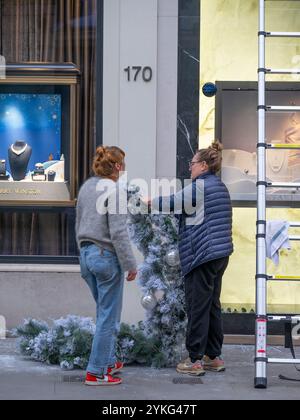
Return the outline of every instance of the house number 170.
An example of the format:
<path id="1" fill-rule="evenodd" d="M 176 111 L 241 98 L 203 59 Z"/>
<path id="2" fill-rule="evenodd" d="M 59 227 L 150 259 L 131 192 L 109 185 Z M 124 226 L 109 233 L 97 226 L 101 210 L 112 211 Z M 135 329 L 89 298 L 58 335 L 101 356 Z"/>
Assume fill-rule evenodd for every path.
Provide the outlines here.
<path id="1" fill-rule="evenodd" d="M 152 68 L 148 66 L 144 67 L 140 66 L 129 66 L 123 70 L 127 73 L 127 78 L 128 82 L 132 81 L 137 82 L 140 76 L 143 80 L 143 81 L 147 83 L 151 81 L 153 77 L 153 72 Z"/>

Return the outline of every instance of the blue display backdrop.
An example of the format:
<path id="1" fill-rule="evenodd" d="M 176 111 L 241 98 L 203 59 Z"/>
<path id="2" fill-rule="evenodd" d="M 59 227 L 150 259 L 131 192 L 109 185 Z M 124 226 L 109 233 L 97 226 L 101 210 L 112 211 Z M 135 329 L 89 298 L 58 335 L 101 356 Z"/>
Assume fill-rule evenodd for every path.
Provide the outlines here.
<path id="1" fill-rule="evenodd" d="M 28 170 L 33 170 L 36 163 L 43 163 L 52 160 L 59 160 L 61 153 L 62 99 L 60 94 L 0 94 L 0 159 L 4 159 L 8 161 L 8 150 L 12 144 L 19 140 L 23 141 L 32 147 L 32 156 L 29 163 Z M 9 163 L 7 168 L 10 172 Z"/>

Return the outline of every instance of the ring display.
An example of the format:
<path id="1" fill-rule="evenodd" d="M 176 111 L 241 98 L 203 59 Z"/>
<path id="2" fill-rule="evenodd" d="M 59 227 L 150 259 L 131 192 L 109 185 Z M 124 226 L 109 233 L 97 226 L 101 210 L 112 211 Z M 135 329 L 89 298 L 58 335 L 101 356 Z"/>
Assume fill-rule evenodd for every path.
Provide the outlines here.
<path id="1" fill-rule="evenodd" d="M 50 182 L 54 182 L 56 177 L 56 172 L 54 171 L 49 171 L 48 174 L 48 181 Z"/>

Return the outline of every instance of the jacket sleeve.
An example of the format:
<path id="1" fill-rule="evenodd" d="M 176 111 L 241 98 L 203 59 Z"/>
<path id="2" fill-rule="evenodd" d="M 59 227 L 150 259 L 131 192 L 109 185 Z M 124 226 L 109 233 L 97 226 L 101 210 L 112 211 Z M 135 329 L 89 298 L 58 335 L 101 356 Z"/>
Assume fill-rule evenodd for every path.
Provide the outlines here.
<path id="1" fill-rule="evenodd" d="M 195 213 L 197 204 L 199 205 L 203 202 L 203 198 L 201 194 L 201 183 L 192 182 L 190 185 L 179 191 L 175 194 L 168 197 L 158 197 L 153 199 L 152 204 L 152 208 L 157 211 L 161 213 L 169 214 L 170 212 L 176 215 L 191 215 Z"/>
<path id="2" fill-rule="evenodd" d="M 116 189 L 115 193 L 110 195 L 108 199 L 108 222 L 111 239 L 113 245 L 115 250 L 122 269 L 125 271 L 137 271 L 137 263 L 135 258 L 133 252 L 128 232 L 127 225 L 127 194 L 121 195 L 121 199 L 119 193 L 119 189 Z"/>

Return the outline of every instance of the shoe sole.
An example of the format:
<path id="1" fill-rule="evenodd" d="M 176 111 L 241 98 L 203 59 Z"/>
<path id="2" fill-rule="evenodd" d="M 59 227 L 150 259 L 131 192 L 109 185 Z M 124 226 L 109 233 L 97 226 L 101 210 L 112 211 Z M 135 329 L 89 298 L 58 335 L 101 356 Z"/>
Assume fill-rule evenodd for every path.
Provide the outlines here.
<path id="1" fill-rule="evenodd" d="M 225 372 L 226 370 L 226 368 L 225 367 L 217 368 L 208 367 L 204 367 L 204 370 L 207 371 L 219 373 L 221 372 Z"/>
<path id="2" fill-rule="evenodd" d="M 85 381 L 85 385 L 88 386 L 114 386 L 122 384 L 122 381 L 115 383 L 107 383 L 109 382 L 103 383 L 97 383 L 93 382 Z"/>
<path id="3" fill-rule="evenodd" d="M 184 370 L 176 369 L 177 373 L 183 374 L 187 374 L 191 376 L 203 376 L 207 373 L 206 372 L 202 371 L 201 372 L 189 371 Z"/>

